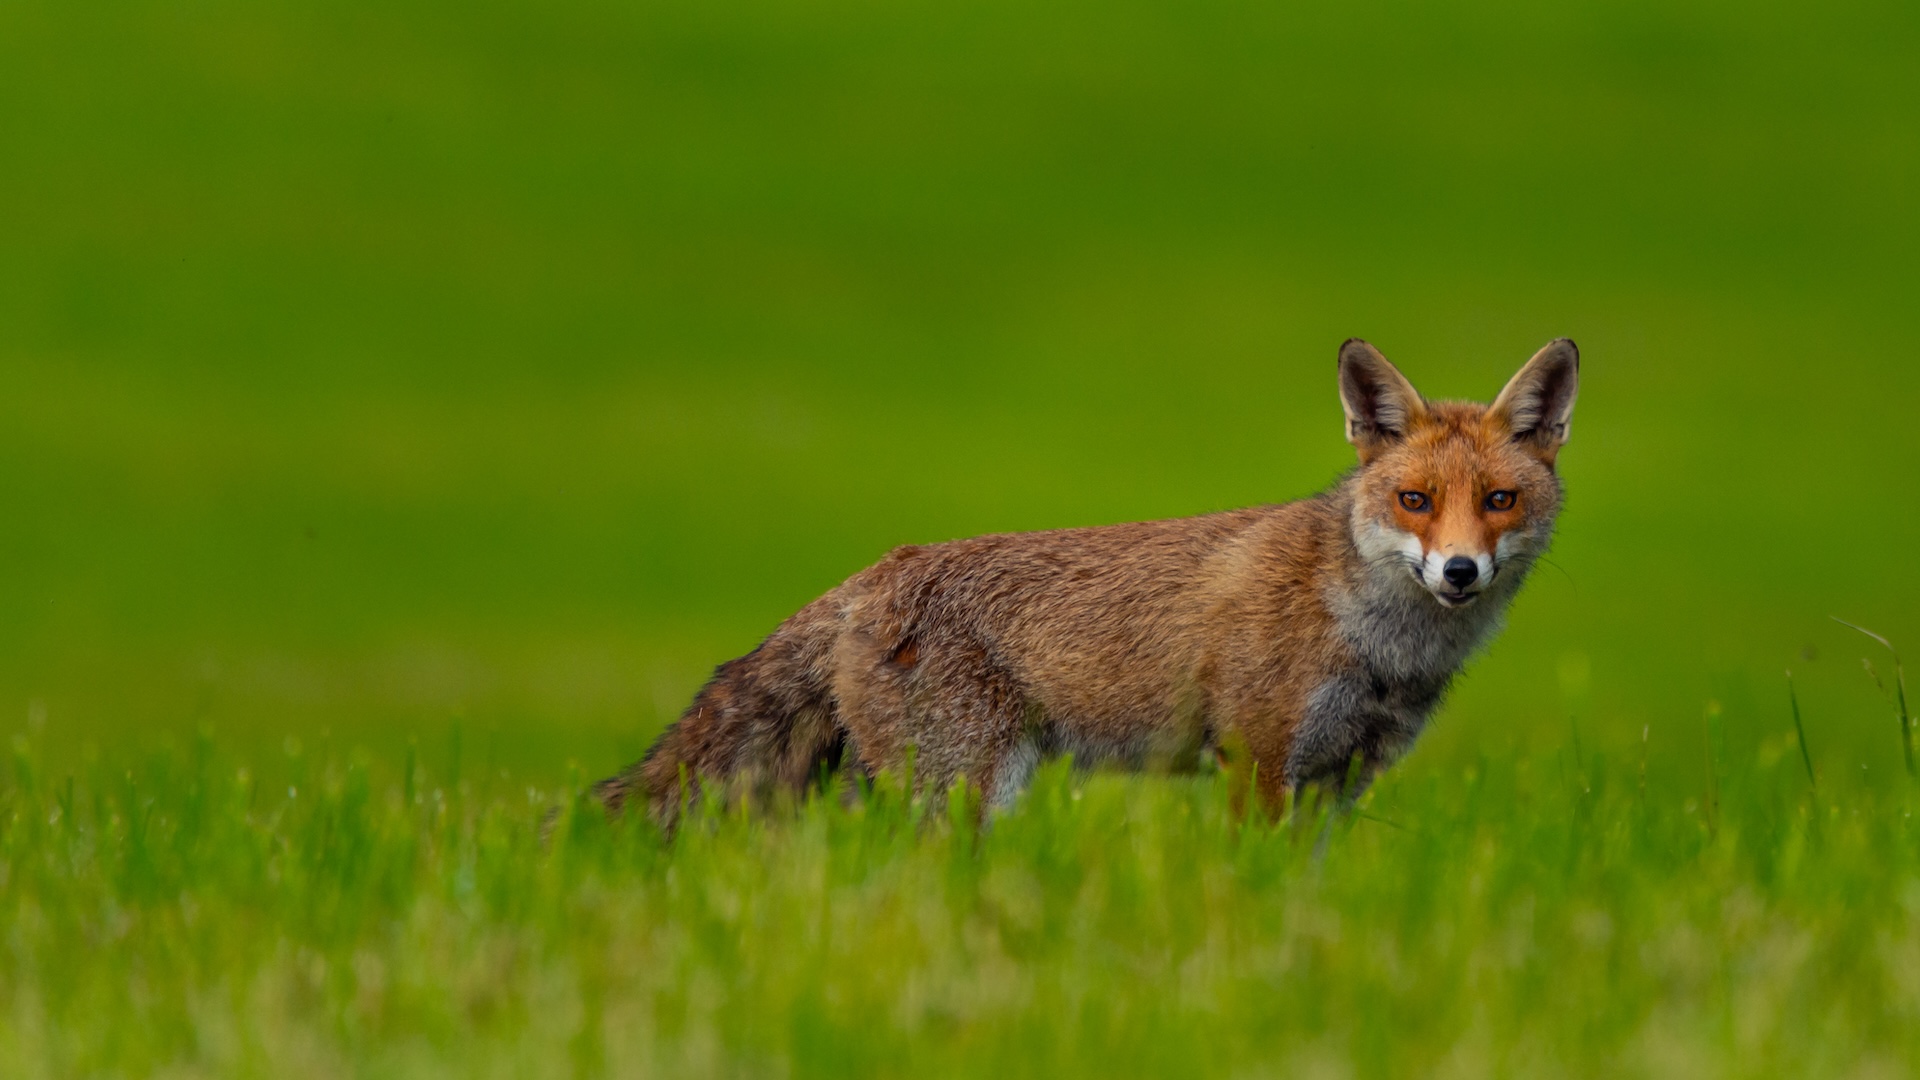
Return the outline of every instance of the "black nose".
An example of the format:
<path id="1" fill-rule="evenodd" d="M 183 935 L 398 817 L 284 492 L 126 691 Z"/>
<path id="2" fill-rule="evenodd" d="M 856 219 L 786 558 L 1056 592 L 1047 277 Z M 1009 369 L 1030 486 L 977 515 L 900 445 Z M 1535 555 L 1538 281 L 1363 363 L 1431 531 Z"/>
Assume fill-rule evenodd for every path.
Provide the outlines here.
<path id="1" fill-rule="evenodd" d="M 1449 559 L 1443 567 L 1443 578 L 1456 589 L 1464 589 L 1475 581 L 1478 576 L 1478 569 L 1475 560 L 1462 556 L 1456 556 Z"/>

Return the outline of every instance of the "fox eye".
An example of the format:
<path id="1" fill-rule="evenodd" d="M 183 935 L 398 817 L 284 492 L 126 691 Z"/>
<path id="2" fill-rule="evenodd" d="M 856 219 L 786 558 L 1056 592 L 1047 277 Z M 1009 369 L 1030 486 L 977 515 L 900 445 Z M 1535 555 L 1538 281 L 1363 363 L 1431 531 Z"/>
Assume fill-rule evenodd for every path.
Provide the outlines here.
<path id="1" fill-rule="evenodd" d="M 1512 509 L 1516 502 L 1516 493 L 1510 490 L 1497 490 L 1490 493 L 1486 499 L 1486 508 L 1493 511 L 1506 511 Z"/>
<path id="2" fill-rule="evenodd" d="M 1429 498 L 1425 493 L 1414 491 L 1404 491 L 1398 494 L 1400 503 L 1406 510 L 1413 512 L 1424 512 L 1429 508 L 1430 502 Z"/>

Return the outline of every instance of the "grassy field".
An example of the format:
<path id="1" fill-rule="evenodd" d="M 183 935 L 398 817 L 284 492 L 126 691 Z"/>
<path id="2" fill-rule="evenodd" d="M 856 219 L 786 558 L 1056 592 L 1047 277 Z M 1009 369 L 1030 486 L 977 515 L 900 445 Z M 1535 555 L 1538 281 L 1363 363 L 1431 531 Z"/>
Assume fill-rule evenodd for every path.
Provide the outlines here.
<path id="1" fill-rule="evenodd" d="M 1234 827 L 1218 784 L 1043 773 L 1020 808 L 977 833 L 964 810 L 932 819 L 885 786 L 852 812 L 826 801 L 766 818 L 709 815 L 666 845 L 650 828 L 610 828 L 595 807 L 574 805 L 541 843 L 537 811 L 570 790 L 517 790 L 409 765 L 390 783 L 366 764 L 288 755 L 298 785 L 272 789 L 201 742 L 138 767 L 52 781 L 19 756 L 1 852 L 9 977 L 0 1045 L 12 1075 L 505 1076 L 1064 1076 L 1906 1076 L 1920 1056 L 1920 837 L 1908 801 L 1809 783 L 1795 751 L 1754 762 L 1715 759 L 1716 779 L 1685 802 L 1637 784 L 1630 761 L 1469 762 L 1456 775 L 1396 783 L 1341 821 L 1305 814 L 1277 825 Z"/>
<path id="2" fill-rule="evenodd" d="M 0 796 L 0 1074 L 49 1075 L 1185 1073 L 1227 1075 L 1911 1073 L 1920 1062 L 1920 858 L 1885 649 L 1830 619 L 1841 615 L 1919 651 L 1918 330 L 1920 12 L 1898 3 L 1341 5 L 683 2 L 79 4 L 8 0 L 0 10 L 0 725 L 16 756 Z M 571 813 L 543 848 L 541 815 L 639 753 L 714 665 L 895 543 L 1176 515 L 1302 496 L 1344 469 L 1333 350 L 1353 334 L 1374 340 L 1430 395 L 1486 397 L 1547 338 L 1573 335 L 1585 354 L 1560 539 L 1493 649 L 1470 669 L 1421 744 L 1350 820 L 1235 829 L 1212 782 L 1052 775 L 983 836 L 877 796 L 860 809 L 712 821 L 672 846 Z M 1796 739 L 1784 670 L 1792 668 L 1807 735 Z"/>

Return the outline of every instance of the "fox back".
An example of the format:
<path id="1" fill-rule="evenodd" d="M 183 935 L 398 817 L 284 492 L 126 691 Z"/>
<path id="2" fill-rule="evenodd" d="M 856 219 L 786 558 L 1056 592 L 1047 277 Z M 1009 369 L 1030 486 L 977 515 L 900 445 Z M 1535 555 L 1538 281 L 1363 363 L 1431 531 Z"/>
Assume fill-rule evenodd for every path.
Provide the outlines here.
<path id="1" fill-rule="evenodd" d="M 595 789 L 611 813 L 634 801 L 669 828 L 687 800 L 723 793 L 757 796 L 801 790 L 835 765 L 870 775 L 912 761 L 919 784 L 939 792 L 964 775 L 998 808 L 1014 801 L 1042 759 L 1071 753 L 1077 763 L 1179 769 L 1220 761 L 1274 809 L 1303 784 L 1336 784 L 1349 795 L 1409 746 L 1465 662 L 1498 630 L 1504 610 L 1549 542 L 1562 499 L 1555 459 L 1567 439 L 1578 379 L 1578 353 L 1570 339 L 1552 341 L 1522 367 L 1490 405 L 1426 400 L 1373 346 L 1354 338 L 1339 350 L 1338 388 L 1358 466 L 1323 494 L 1291 503 L 1165 521 L 991 536 L 897 549 L 790 617 L 751 653 L 723 665 L 641 761 Z"/>

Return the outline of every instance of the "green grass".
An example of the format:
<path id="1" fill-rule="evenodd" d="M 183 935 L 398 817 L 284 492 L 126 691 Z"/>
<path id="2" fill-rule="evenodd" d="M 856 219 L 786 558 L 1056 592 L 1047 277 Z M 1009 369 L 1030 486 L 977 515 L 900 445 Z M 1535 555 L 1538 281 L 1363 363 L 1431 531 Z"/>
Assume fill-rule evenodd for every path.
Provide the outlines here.
<path id="1" fill-rule="evenodd" d="M 398 775 L 364 762 L 291 750 L 292 788 L 267 784 L 202 741 L 124 770 L 102 766 L 71 780 L 42 776 L 23 746 L 0 815 L 0 923 L 7 927 L 0 1048 L 13 1076 L 664 1075 L 1662 1076 L 1905 1075 L 1920 1058 L 1920 841 L 1909 797 L 1884 797 L 1839 777 L 1813 793 L 1785 736 L 1753 760 L 1719 760 L 1686 798 L 1640 788 L 1631 763 L 1475 761 L 1454 772 L 1386 785 L 1346 818 L 1304 812 L 1277 824 L 1235 825 L 1216 782 L 1043 773 L 1019 809 L 976 831 L 961 799 L 933 816 L 885 784 L 849 811 L 830 799 L 764 816 L 710 811 L 668 844 L 651 828 L 611 827 L 593 806 L 565 803 L 543 842 L 541 812 L 574 789 L 524 789 L 409 763 Z"/>
<path id="2" fill-rule="evenodd" d="M 1916 286 L 1920 8 L 1877 0 L 1799 6 L 1722 0 L 1305 4 L 606 0 L 62 2 L 0 2 L 0 740 L 24 739 L 24 770 L 0 780 L 0 1073 L 679 1072 L 1209 1072 L 1912 1072 L 1916 914 L 1910 784 L 1884 650 L 1831 618 L 1920 643 Z M 897 804 L 710 825 L 669 851 L 636 830 L 534 839 L 541 813 L 639 754 L 714 665 L 898 542 L 1177 515 L 1305 495 L 1348 466 L 1331 370 L 1339 341 L 1368 336 L 1433 395 L 1486 397 L 1544 340 L 1571 334 L 1586 358 L 1557 548 L 1415 750 L 1314 862 L 1311 825 L 1236 833 L 1211 782 L 1055 778 L 986 836 L 906 825 Z"/>

